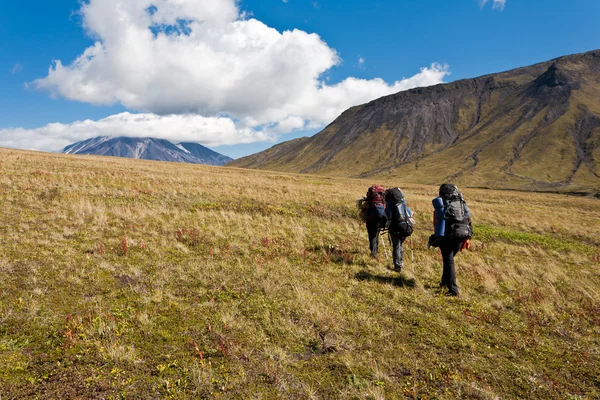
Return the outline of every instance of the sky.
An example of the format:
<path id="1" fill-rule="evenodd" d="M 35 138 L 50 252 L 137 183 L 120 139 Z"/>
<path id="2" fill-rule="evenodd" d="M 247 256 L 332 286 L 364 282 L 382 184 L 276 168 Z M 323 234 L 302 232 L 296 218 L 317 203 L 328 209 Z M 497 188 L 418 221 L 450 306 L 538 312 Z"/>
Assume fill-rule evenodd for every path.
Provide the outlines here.
<path id="1" fill-rule="evenodd" d="M 102 135 L 164 138 L 175 142 L 188 141 L 200 143 L 235 159 L 270 147 L 276 143 L 319 132 L 346 109 L 398 91 L 489 74 L 600 48 L 600 0 L 157 0 L 38 0 L 20 1 L 0 0 L 0 146 L 55 152 L 76 141 Z"/>

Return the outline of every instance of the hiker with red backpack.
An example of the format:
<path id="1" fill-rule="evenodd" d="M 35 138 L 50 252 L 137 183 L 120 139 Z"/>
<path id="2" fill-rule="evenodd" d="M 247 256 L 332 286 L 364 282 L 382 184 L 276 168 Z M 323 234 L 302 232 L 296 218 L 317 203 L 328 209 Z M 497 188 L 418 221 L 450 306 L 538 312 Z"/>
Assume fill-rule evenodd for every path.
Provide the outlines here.
<path id="1" fill-rule="evenodd" d="M 373 258 L 378 259 L 378 253 L 379 233 L 380 229 L 385 228 L 386 219 L 384 198 L 385 190 L 382 186 L 376 185 L 372 185 L 368 190 L 365 198 L 359 200 L 359 205 L 363 218 L 366 222 L 366 226 L 369 238 L 369 249 Z"/>
<path id="2" fill-rule="evenodd" d="M 414 227 L 414 223 L 412 210 L 408 207 L 403 193 L 400 188 L 391 188 L 385 192 L 387 225 L 389 237 L 393 248 L 393 262 L 395 271 L 401 272 L 403 267 L 403 244 L 407 237 L 411 235 Z"/>
<path id="3" fill-rule="evenodd" d="M 439 197 L 432 201 L 434 208 L 434 234 L 430 236 L 428 246 L 439 247 L 441 251 L 443 260 L 443 272 L 440 284 L 441 288 L 446 287 L 448 290 L 447 295 L 452 296 L 458 296 L 459 293 L 456 278 L 454 260 L 454 256 L 464 249 L 470 248 L 470 239 L 473 233 L 470 211 L 465 201 L 463 196 L 459 191 L 456 185 L 450 184 L 442 184 L 439 189 Z"/>

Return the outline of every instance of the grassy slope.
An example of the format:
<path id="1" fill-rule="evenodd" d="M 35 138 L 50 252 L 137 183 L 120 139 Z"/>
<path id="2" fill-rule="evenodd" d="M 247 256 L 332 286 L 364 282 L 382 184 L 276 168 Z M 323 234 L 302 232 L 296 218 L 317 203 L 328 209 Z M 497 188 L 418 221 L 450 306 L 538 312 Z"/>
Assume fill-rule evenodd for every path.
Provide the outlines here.
<path id="1" fill-rule="evenodd" d="M 354 214 L 354 203 L 371 182 L 108 158 L 78 157 L 0 150 L 0 395 L 2 399 L 31 398 L 343 398 L 600 398 L 600 242 L 600 202 L 588 199 L 513 192 L 464 190 L 477 225 L 473 251 L 457 256 L 459 284 L 463 294 L 457 299 L 445 298 L 437 287 L 441 273 L 440 255 L 424 247 L 430 230 L 430 203 L 435 187 L 405 185 L 409 205 L 417 212 L 418 227 L 407 255 L 406 273 L 399 275 L 367 257 L 366 233 Z"/>

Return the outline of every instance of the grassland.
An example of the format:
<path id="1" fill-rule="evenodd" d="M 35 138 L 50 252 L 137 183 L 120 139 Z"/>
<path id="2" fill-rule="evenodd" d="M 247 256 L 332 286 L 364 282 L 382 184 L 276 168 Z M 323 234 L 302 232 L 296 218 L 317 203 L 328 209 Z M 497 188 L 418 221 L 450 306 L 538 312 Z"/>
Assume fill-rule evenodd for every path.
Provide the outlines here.
<path id="1" fill-rule="evenodd" d="M 383 255 L 379 263 L 368 258 L 366 232 L 355 215 L 354 200 L 363 195 L 369 181 L 105 158 L 63 156 L 0 149 L 0 399 L 83 399 L 168 398 L 179 399 L 322 399 L 471 398 L 598 399 L 600 395 L 600 201 L 592 199 L 505 191 L 463 190 L 474 215 L 476 234 L 473 249 L 456 257 L 461 297 L 448 299 L 439 288 L 441 256 L 424 246 L 432 229 L 430 200 L 436 193 L 435 186 L 403 185 L 410 205 L 416 212 L 418 227 L 406 251 L 404 274 L 391 272 Z M 402 185 L 398 180 L 381 184 Z"/>

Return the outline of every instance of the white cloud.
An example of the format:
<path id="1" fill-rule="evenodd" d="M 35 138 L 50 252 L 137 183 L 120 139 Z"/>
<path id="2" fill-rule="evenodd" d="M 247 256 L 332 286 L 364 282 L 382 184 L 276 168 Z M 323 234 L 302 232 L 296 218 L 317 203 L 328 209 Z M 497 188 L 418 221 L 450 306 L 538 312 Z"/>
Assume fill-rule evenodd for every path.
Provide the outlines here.
<path id="1" fill-rule="evenodd" d="M 493 0 L 493 8 L 495 9 L 504 10 L 506 4 L 506 0 Z"/>
<path id="2" fill-rule="evenodd" d="M 447 67 L 434 64 L 411 78 L 389 84 L 381 79 L 364 80 L 351 77 L 337 84 L 329 85 L 322 79 L 323 74 L 341 62 L 335 50 L 331 48 L 317 35 L 298 30 L 280 32 L 240 13 L 235 0 L 89 0 L 81 9 L 85 28 L 97 41 L 68 66 L 57 60 L 46 77 L 33 82 L 37 88 L 47 90 L 53 95 L 97 105 L 121 104 L 129 110 L 162 115 L 179 114 L 195 114 L 208 118 L 230 118 L 233 125 L 240 130 L 239 142 L 244 141 L 246 129 L 282 135 L 293 130 L 324 125 L 330 122 L 348 107 L 408 88 L 440 83 L 448 73 Z"/>
<path id="3" fill-rule="evenodd" d="M 276 136 L 266 131 L 262 132 L 238 126 L 229 118 L 212 117 L 208 118 L 196 115 L 176 115 L 158 116 L 154 114 L 133 114 L 126 112 L 97 121 L 89 120 L 73 122 L 69 124 L 53 123 L 37 129 L 28 129 L 18 128 L 0 129 L 0 147 L 53 151 L 59 150 L 74 142 L 98 136 L 106 136 L 151 137 L 167 139 L 176 142 L 188 141 L 202 143 L 209 146 L 213 146 L 274 140 Z"/>
<path id="4" fill-rule="evenodd" d="M 366 61 L 366 58 L 364 57 L 360 57 L 362 56 L 358 55 L 358 64 L 359 68 L 364 68 L 364 65 Z"/>
<path id="5" fill-rule="evenodd" d="M 506 4 L 506 0 L 493 0 L 492 8 L 495 9 L 502 11 L 504 10 Z M 491 0 L 479 0 L 480 7 L 482 8 Z"/>
<path id="6" fill-rule="evenodd" d="M 416 87 L 427 86 L 441 82 L 444 77 L 449 74 L 447 65 L 434 64 L 427 68 L 422 68 L 420 72 L 412 77 L 397 81 L 390 85 L 381 79 L 364 80 L 352 77 L 334 85 L 324 85 L 314 92 L 310 94 L 310 98 L 304 99 L 303 114 L 309 120 L 323 124 L 331 122 L 345 110 L 355 105 L 362 104 L 383 96 Z M 293 109 L 289 109 L 289 113 L 293 114 Z"/>
<path id="7" fill-rule="evenodd" d="M 22 71 L 22 65 L 18 63 L 17 63 L 11 68 L 10 72 L 13 74 L 16 74 Z"/>

